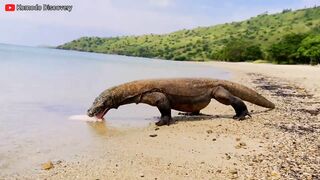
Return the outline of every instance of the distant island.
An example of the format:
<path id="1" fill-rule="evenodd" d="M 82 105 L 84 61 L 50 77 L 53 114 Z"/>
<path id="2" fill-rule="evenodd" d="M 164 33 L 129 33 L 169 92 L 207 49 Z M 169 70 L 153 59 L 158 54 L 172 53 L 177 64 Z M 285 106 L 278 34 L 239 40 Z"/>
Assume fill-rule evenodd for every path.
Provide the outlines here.
<path id="1" fill-rule="evenodd" d="M 270 15 L 266 12 L 257 16 L 244 21 L 228 23 L 207 27 L 201 27 L 189 30 L 182 30 L 167 34 L 159 35 L 152 34 L 137 36 L 129 36 L 105 38 L 95 37 L 83 37 L 56 47 L 62 49 L 82 51 L 122 55 L 185 61 L 206 61 L 213 60 L 237 62 L 242 61 L 252 61 L 259 60 L 263 62 L 266 61 L 279 64 L 310 64 L 314 65 L 320 63 L 320 7 L 314 7 L 293 11 L 287 8 L 280 13 Z"/>

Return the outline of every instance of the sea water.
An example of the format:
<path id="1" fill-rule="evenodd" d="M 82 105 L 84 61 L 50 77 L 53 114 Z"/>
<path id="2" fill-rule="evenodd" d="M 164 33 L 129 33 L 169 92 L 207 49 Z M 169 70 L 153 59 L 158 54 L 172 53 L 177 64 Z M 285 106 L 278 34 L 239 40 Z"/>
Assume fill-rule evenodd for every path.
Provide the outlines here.
<path id="1" fill-rule="evenodd" d="M 99 137 L 107 135 L 111 127 L 145 126 L 156 121 L 159 114 L 158 109 L 147 105 L 127 105 L 108 112 L 105 123 L 85 122 L 86 111 L 91 105 L 95 97 L 107 88 L 122 83 L 134 80 L 152 78 L 185 77 L 205 77 L 225 79 L 229 78 L 230 73 L 200 64 L 142 58 L 100 54 L 44 48 L 19 46 L 0 44 L 0 178 L 5 175 L 31 171 L 42 162 L 54 159 L 65 159 L 90 148 L 95 148 L 95 143 L 99 143 Z"/>

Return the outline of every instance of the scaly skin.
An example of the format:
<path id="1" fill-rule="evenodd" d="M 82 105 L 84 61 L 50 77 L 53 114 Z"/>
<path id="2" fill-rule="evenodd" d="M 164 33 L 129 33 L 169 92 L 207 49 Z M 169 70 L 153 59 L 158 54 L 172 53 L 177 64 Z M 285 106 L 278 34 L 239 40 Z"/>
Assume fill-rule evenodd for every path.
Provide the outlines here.
<path id="1" fill-rule="evenodd" d="M 260 106 L 273 109 L 275 105 L 253 90 L 239 84 L 223 80 L 200 78 L 177 78 L 175 79 L 155 79 L 134 81 L 110 88 L 101 93 L 95 100 L 92 106 L 88 111 L 89 116 L 95 116 L 102 119 L 109 109 L 115 108 L 115 109 L 122 105 L 133 103 L 143 103 L 158 107 L 161 114 L 161 120 L 155 124 L 159 125 L 172 124 L 171 109 L 195 114 L 199 114 L 201 109 L 205 108 L 210 102 L 212 98 L 226 105 L 231 105 L 236 112 L 235 119 L 243 120 L 247 115 L 250 116 L 246 106 L 242 100 L 247 101 Z"/>

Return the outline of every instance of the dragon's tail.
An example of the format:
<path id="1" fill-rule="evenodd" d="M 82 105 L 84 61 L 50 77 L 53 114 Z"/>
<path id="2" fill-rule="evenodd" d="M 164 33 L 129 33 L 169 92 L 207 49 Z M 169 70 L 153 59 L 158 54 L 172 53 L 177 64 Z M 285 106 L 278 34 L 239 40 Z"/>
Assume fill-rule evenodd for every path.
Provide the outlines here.
<path id="1" fill-rule="evenodd" d="M 267 108 L 273 109 L 275 108 L 275 104 L 271 102 L 261 95 L 255 91 L 245 86 L 232 82 L 223 80 L 218 84 L 228 90 L 230 93 L 239 98 L 245 101 Z"/>

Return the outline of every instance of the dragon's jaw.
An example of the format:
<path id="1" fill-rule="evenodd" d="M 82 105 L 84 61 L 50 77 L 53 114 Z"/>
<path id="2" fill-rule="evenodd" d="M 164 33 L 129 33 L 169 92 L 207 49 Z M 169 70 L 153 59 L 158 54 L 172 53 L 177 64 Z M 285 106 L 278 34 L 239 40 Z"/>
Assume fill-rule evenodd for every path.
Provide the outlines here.
<path id="1" fill-rule="evenodd" d="M 101 112 L 96 114 L 95 117 L 98 119 L 104 119 L 102 118 L 106 115 L 105 114 L 111 109 L 107 108 L 105 110 Z"/>

